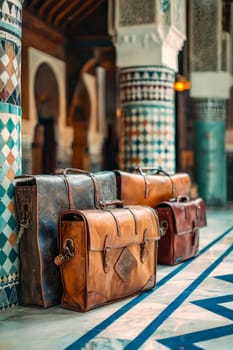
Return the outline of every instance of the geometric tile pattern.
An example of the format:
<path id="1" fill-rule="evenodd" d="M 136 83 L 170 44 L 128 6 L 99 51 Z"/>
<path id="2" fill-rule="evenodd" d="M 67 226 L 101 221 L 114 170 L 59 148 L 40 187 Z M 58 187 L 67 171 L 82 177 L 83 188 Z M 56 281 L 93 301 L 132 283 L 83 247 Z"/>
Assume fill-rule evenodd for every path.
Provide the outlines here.
<path id="1" fill-rule="evenodd" d="M 18 304 L 19 297 L 20 293 L 19 273 L 14 273 L 7 276 L 1 277 L 0 278 L 0 310 L 3 310 L 14 306 Z"/>
<path id="2" fill-rule="evenodd" d="M 226 118 L 226 100 L 221 98 L 196 98 L 192 100 L 192 110 L 195 119 L 200 120 L 220 121 L 224 121 Z"/>
<path id="3" fill-rule="evenodd" d="M 154 66 L 145 66 L 141 67 L 132 67 L 120 69 L 120 89 L 121 111 L 121 129 L 119 163 L 122 169 L 132 170 L 136 166 L 142 166 L 161 168 L 170 173 L 175 172 L 175 123 L 174 100 L 174 71 L 166 67 Z"/>
<path id="4" fill-rule="evenodd" d="M 169 348 L 178 349 L 185 348 L 185 344 L 189 349 L 202 349 L 196 345 L 198 343 L 209 340 L 226 337 L 233 334 L 233 323 L 227 324 L 220 327 L 211 328 L 206 330 L 206 329 L 177 336 L 175 336 L 160 340 L 161 343 L 165 345 Z M 232 304 L 233 298 L 233 294 L 228 294 L 226 295 L 221 295 L 221 296 L 204 299 L 200 299 L 190 302 L 193 304 L 203 308 L 222 317 L 233 321 L 233 311 L 231 307 L 228 306 Z M 233 275 L 228 275 L 222 276 L 224 280 L 228 281 L 232 283 L 232 279 Z"/>
<path id="5" fill-rule="evenodd" d="M 21 34 L 22 12 L 22 5 L 24 0 L 3 0 L 0 5 L 1 23 L 1 27 L 4 28 L 4 33 L 0 36 L 7 36 L 8 39 L 15 40 L 18 38 L 19 42 L 21 38 Z"/>
<path id="6" fill-rule="evenodd" d="M 17 46 L 4 40 L 0 40 L 0 100 L 9 103 L 16 105 L 20 105 L 20 86 L 19 82 L 20 74 L 20 64 L 21 50 L 18 49 Z"/>
<path id="7" fill-rule="evenodd" d="M 0 2 L 0 16 L 1 20 L 0 35 L 0 310 L 17 304 L 19 291 L 19 260 L 18 245 L 16 245 L 16 232 L 17 226 L 15 214 L 14 195 L 14 178 L 21 173 L 21 93 L 20 89 L 21 83 L 21 35 L 22 5 L 23 1 L 19 0 L 5 0 Z"/>
<path id="8" fill-rule="evenodd" d="M 7 288 L 8 289 L 14 285 L 13 280 L 17 283 L 18 279 L 19 266 L 18 247 L 16 244 L 16 233 L 17 225 L 15 216 L 14 193 L 14 177 L 20 174 L 21 170 L 20 141 L 20 124 L 21 120 L 19 116 L 7 113 L 0 113 L 0 192 L 0 278 L 1 282 L 0 289 L 0 296 L 5 300 L 6 295 L 11 294 L 10 291 L 3 294 L 3 289 Z M 1 300 L 0 308 L 5 307 L 3 304 L 3 300 Z"/>
<path id="9" fill-rule="evenodd" d="M 229 294 L 231 295 L 225 295 L 212 298 L 209 298 L 200 300 L 192 301 L 193 304 L 197 305 L 217 314 L 229 319 L 233 322 L 233 311 L 232 309 L 227 307 L 227 304 L 233 302 L 233 294 Z"/>

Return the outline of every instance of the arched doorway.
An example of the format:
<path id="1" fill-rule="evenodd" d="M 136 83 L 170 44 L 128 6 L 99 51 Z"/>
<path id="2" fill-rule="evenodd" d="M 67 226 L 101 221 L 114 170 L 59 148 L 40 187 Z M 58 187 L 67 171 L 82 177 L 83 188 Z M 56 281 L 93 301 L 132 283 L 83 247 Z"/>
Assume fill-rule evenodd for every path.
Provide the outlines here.
<path id="1" fill-rule="evenodd" d="M 57 81 L 52 69 L 47 63 L 41 63 L 35 75 L 34 86 L 34 92 L 37 114 L 38 122 L 35 128 L 34 139 L 32 150 L 32 174 L 49 174 L 53 172 L 56 167 L 56 136 L 57 120 L 59 113 L 59 93 Z"/>

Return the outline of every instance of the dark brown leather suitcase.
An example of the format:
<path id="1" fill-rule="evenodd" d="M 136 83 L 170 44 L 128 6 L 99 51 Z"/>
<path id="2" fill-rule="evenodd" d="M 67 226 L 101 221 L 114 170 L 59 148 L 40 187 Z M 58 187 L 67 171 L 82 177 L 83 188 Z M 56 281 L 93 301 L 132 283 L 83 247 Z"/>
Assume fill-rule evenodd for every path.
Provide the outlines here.
<path id="1" fill-rule="evenodd" d="M 179 197 L 173 200 L 162 202 L 157 206 L 157 210 L 161 229 L 164 231 L 159 242 L 158 255 L 158 264 L 174 265 L 196 256 L 199 251 L 199 243 L 200 229 L 207 225 L 206 212 L 205 204 L 202 198 L 197 198 L 190 200 L 186 197 Z"/>
<path id="2" fill-rule="evenodd" d="M 123 208 L 88 210 L 69 210 L 62 212 L 59 218 L 59 227 L 60 255 L 56 257 L 55 263 L 60 265 L 63 285 L 62 307 L 69 309 L 83 312 L 142 292 L 154 288 L 156 281 L 157 255 L 157 242 L 160 237 L 158 218 L 156 212 L 151 207 L 137 206 L 132 206 Z"/>
<path id="3" fill-rule="evenodd" d="M 125 205 L 147 205 L 155 208 L 160 202 L 169 200 L 179 195 L 183 195 L 190 196 L 191 188 L 191 181 L 190 176 L 186 173 L 182 173 L 168 174 L 160 169 L 144 168 L 137 168 L 132 173 L 115 169 L 117 180 L 118 198 L 124 201 Z"/>
<path id="4" fill-rule="evenodd" d="M 98 207 L 102 200 L 116 200 L 116 180 L 114 172 L 109 171 L 105 171 L 92 174 L 81 170 L 73 169 L 67 169 L 64 171 L 58 170 L 57 174 L 49 175 L 24 176 L 16 178 L 15 189 L 15 199 L 17 218 L 19 227 L 20 269 L 21 291 L 22 296 L 20 304 L 47 307 L 61 303 L 62 287 L 59 268 L 53 263 L 54 257 L 58 254 L 57 239 L 57 221 L 59 213 L 65 209 L 74 208 L 85 209 Z"/>

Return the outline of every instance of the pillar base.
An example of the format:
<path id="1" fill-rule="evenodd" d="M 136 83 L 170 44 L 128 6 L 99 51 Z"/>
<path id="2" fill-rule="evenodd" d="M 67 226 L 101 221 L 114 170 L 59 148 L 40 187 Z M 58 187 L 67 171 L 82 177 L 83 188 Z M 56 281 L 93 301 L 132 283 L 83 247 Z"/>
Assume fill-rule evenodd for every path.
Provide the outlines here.
<path id="1" fill-rule="evenodd" d="M 198 186 L 198 192 L 208 205 L 219 206 L 225 205 L 226 201 L 226 168 L 225 145 L 225 126 L 226 104 L 225 100 L 219 99 L 199 99 L 194 101 L 194 108 L 196 120 L 195 123 L 195 175 Z"/>

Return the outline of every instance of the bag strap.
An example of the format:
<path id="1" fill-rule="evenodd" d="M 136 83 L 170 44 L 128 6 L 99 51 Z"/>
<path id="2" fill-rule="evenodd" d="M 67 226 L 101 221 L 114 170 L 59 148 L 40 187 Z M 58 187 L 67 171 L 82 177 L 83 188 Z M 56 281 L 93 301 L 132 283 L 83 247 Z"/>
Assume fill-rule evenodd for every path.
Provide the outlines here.
<path id="1" fill-rule="evenodd" d="M 18 232 L 17 235 L 16 244 L 19 244 L 22 237 L 26 229 L 27 230 L 29 228 L 31 223 L 30 218 L 29 212 L 25 209 L 24 214 L 24 216 L 22 220 L 20 221 L 19 226 Z"/>
<path id="2" fill-rule="evenodd" d="M 130 211 L 130 212 L 132 215 L 134 220 L 135 226 L 135 233 L 137 236 L 139 232 L 138 227 L 138 223 L 135 215 L 132 210 L 128 207 L 125 208 L 129 211 Z"/>
<path id="3" fill-rule="evenodd" d="M 147 175 L 143 170 L 144 168 L 137 167 L 136 169 L 135 167 L 135 171 L 138 171 L 141 176 L 143 176 L 145 185 L 144 198 L 146 199 L 148 197 L 150 189 L 149 190 L 150 183 L 149 179 Z"/>
<path id="4" fill-rule="evenodd" d="M 117 234 L 120 238 L 121 234 L 120 226 L 119 224 L 116 216 L 113 211 L 109 208 L 110 209 L 106 208 L 111 205 L 115 205 L 117 209 L 118 208 L 123 208 L 129 211 L 131 214 L 133 218 L 135 226 L 135 234 L 138 235 L 138 225 L 136 217 L 132 209 L 128 207 L 125 207 L 123 201 L 119 200 L 112 200 L 114 201 L 101 202 L 105 204 L 100 208 L 103 210 L 105 210 L 109 212 L 112 216 L 116 224 L 117 230 Z"/>
<path id="5" fill-rule="evenodd" d="M 68 198 L 68 200 L 69 206 L 68 204 L 68 209 L 74 209 L 74 204 L 72 192 L 69 179 L 67 175 L 62 175 L 61 177 L 63 180 L 65 184 L 66 189 Z"/>
<path id="6" fill-rule="evenodd" d="M 176 191 L 176 187 L 174 182 L 172 178 L 172 175 L 160 168 L 148 167 L 135 167 L 135 171 L 138 172 L 139 172 L 139 174 L 143 176 L 145 183 L 145 190 L 144 197 L 147 198 L 149 194 L 149 191 L 150 181 L 149 181 L 147 172 L 149 171 L 153 171 L 154 172 L 150 175 L 163 175 L 169 177 L 170 181 L 171 181 L 172 191 L 172 195 L 174 198 Z"/>
<path id="7" fill-rule="evenodd" d="M 72 195 L 72 191 L 68 175 L 71 174 L 81 174 L 86 175 L 90 177 L 93 183 L 94 187 L 94 202 L 95 208 L 99 209 L 100 207 L 100 192 L 99 188 L 98 183 L 94 174 L 88 171 L 82 169 L 76 168 L 64 168 L 66 169 L 59 168 L 54 171 L 53 175 L 62 175 L 64 180 L 65 181 L 68 195 L 69 205 L 69 209 L 74 209 L 74 203 Z"/>
<path id="8" fill-rule="evenodd" d="M 110 206 L 114 206 L 113 205 L 117 208 L 123 208 L 124 206 L 123 201 L 119 200 L 115 199 L 117 200 L 108 201 L 104 201 L 100 202 L 100 209 L 105 210 L 109 212 L 113 218 L 116 224 L 117 232 L 117 236 L 121 237 L 120 227 L 118 223 L 118 221 L 116 217 L 112 211 L 111 208 L 107 208 Z"/>

